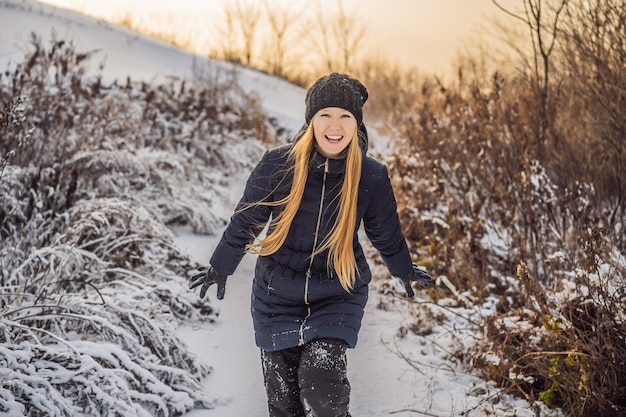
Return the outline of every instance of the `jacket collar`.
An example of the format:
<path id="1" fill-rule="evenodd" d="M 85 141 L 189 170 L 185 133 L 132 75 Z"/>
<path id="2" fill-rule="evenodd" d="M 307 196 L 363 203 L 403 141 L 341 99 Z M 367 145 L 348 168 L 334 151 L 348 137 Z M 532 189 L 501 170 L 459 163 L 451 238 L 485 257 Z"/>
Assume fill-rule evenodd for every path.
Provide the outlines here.
<path id="1" fill-rule="evenodd" d="M 328 158 L 317 151 L 317 149 L 314 149 L 310 159 L 309 166 L 310 171 L 315 174 L 319 174 L 323 175 L 325 167 L 326 161 L 328 161 L 328 175 L 342 175 L 345 173 L 346 161 L 345 154 L 343 157 L 335 158 Z"/>

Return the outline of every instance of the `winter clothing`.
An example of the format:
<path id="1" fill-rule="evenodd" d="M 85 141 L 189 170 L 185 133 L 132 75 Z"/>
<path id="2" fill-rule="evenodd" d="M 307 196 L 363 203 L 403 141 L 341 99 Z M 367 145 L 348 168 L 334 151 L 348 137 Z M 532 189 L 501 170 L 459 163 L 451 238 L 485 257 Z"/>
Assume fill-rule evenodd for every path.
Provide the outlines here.
<path id="1" fill-rule="evenodd" d="M 433 278 L 426 272 L 418 267 L 417 265 L 413 264 L 413 270 L 410 276 L 405 278 L 401 278 L 405 286 L 405 289 L 409 297 L 414 297 L 414 292 L 411 286 L 411 282 L 416 282 L 425 288 L 428 288 Z"/>
<path id="2" fill-rule="evenodd" d="M 226 281 L 227 277 L 219 274 L 215 270 L 212 266 L 207 267 L 200 267 L 196 270 L 200 272 L 192 277 L 192 283 L 189 288 L 192 289 L 202 285 L 199 295 L 202 299 L 204 297 L 209 287 L 213 284 L 217 284 L 217 297 L 220 301 L 224 298 Z"/>
<path id="3" fill-rule="evenodd" d="M 268 352 L 297 346 L 317 338 L 337 338 L 345 341 L 351 348 L 355 347 L 367 298 L 371 273 L 357 236 L 358 227 L 362 221 L 368 238 L 380 253 L 392 275 L 398 277 L 409 277 L 413 272 L 409 252 L 399 224 L 395 200 L 385 165 L 367 156 L 363 158 L 353 242 L 358 274 L 352 292 L 348 293 L 341 287 L 337 275 L 328 265 L 328 251 L 318 254 L 313 259 L 308 278 L 306 277 L 314 244 L 319 212 L 321 210 L 318 242 L 323 241 L 332 227 L 339 202 L 338 196 L 344 176 L 346 159 L 328 159 L 315 151 L 310 159 L 308 176 L 301 205 L 282 247 L 272 255 L 258 257 L 253 285 L 252 313 L 257 345 Z M 281 208 L 264 205 L 248 205 L 254 202 L 280 200 L 290 192 L 291 186 L 287 156 L 290 144 L 267 152 L 253 171 L 247 183 L 243 196 L 210 261 L 211 265 L 222 275 L 232 275 L 244 254 L 244 248 L 262 229 L 270 217 L 276 218 Z"/>
<path id="4" fill-rule="evenodd" d="M 268 396 L 268 408 L 270 417 L 294 417 L 317 416 L 350 417 L 348 411 L 350 392 L 350 386 L 347 375 L 346 343 L 337 339 L 318 339 L 304 345 L 272 352 L 262 350 L 261 354 L 265 386 Z"/>
<path id="5" fill-rule="evenodd" d="M 308 159 L 308 172 L 301 202 L 282 245 L 270 255 L 258 256 L 253 284 L 251 307 L 256 343 L 260 346 L 270 417 L 350 417 L 348 410 L 350 387 L 347 378 L 346 349 L 355 347 L 367 299 L 371 272 L 358 239 L 358 231 L 361 223 L 369 240 L 378 251 L 391 274 L 404 280 L 408 294 L 412 294 L 411 282 L 427 283 L 430 276 L 413 268 L 405 239 L 400 227 L 395 199 L 386 166 L 367 155 L 368 138 L 365 126 L 362 122 L 362 107 L 368 97 L 367 89 L 357 80 L 343 74 L 333 73 L 318 80 L 307 92 L 304 131 L 319 110 L 329 107 L 339 107 L 352 113 L 356 119 L 358 131 L 358 143 L 363 154 L 352 243 L 356 268 L 356 279 L 351 291 L 346 291 L 329 261 L 329 250 L 314 253 L 331 233 L 339 209 L 342 185 L 346 175 L 346 154 L 333 158 L 326 158 L 314 148 Z M 271 205 L 290 196 L 293 177 L 293 160 L 289 156 L 293 143 L 266 152 L 249 177 L 242 197 L 210 260 L 210 267 L 194 277 L 193 288 L 202 285 L 201 297 L 213 283 L 218 284 L 218 299 L 224 297 L 226 277 L 234 273 L 244 255 L 246 248 L 265 227 L 270 219 L 276 219 L 284 208 L 284 204 Z M 295 138 L 295 143 L 303 137 L 301 132 Z M 275 226 L 270 223 L 269 235 Z"/>
<path id="6" fill-rule="evenodd" d="M 316 113 L 323 108 L 332 107 L 338 107 L 350 111 L 355 117 L 357 121 L 357 126 L 361 126 L 363 118 L 362 108 L 368 97 L 368 92 L 365 86 L 357 80 L 344 74 L 333 73 L 317 80 L 307 92 L 305 100 L 306 107 L 305 112 L 305 118 L 307 125 Z"/>

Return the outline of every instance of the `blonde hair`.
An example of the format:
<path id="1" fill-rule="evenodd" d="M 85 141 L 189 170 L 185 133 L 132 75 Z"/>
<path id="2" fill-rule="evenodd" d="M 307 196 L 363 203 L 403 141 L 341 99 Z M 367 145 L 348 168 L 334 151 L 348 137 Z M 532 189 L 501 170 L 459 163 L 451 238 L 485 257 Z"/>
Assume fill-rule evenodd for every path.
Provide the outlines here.
<path id="1" fill-rule="evenodd" d="M 340 195 L 339 207 L 335 221 L 329 234 L 319 246 L 314 248 L 312 257 L 328 249 L 328 265 L 334 269 L 343 288 L 348 292 L 352 291 L 358 271 L 354 251 L 353 241 L 356 224 L 358 191 L 362 166 L 362 151 L 359 147 L 358 128 L 347 149 L 345 175 Z M 293 162 L 293 180 L 290 192 L 285 198 L 274 202 L 259 202 L 252 205 L 260 204 L 274 206 L 283 206 L 283 211 L 271 222 L 270 233 L 260 241 L 249 244 L 247 249 L 262 256 L 268 256 L 278 251 L 285 241 L 293 220 L 300 206 L 308 174 L 308 164 L 315 142 L 312 123 L 308 127 L 289 151 L 289 160 Z"/>

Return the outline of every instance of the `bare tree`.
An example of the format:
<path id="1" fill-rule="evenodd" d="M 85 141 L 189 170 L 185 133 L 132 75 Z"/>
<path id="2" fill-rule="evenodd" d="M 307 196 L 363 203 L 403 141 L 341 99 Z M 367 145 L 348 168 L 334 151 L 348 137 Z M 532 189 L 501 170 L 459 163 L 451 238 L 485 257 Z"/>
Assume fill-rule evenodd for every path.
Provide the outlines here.
<path id="1" fill-rule="evenodd" d="M 338 12 L 335 23 L 333 27 L 335 38 L 340 49 L 340 53 L 342 68 L 347 71 L 351 70 L 352 59 L 360 47 L 366 32 L 366 28 L 365 24 L 355 19 L 356 11 L 352 11 L 349 15 L 345 13 L 342 0 L 338 0 Z"/>
<path id="2" fill-rule="evenodd" d="M 291 3 L 283 8 L 271 4 L 269 0 L 264 0 L 264 4 L 270 29 L 269 38 L 269 48 L 265 49 L 267 70 L 271 73 L 285 78 L 289 72 L 288 57 L 294 43 L 299 37 L 295 30 L 300 21 L 303 14 L 301 10 L 294 7 L 295 3 Z"/>
<path id="3" fill-rule="evenodd" d="M 221 38 L 223 58 L 232 61 L 241 62 L 246 65 L 251 65 L 253 62 L 254 49 L 258 25 L 260 21 L 262 9 L 256 2 L 243 0 L 232 0 L 225 3 L 224 12 L 224 20 L 221 26 L 218 26 L 218 32 Z"/>
<path id="4" fill-rule="evenodd" d="M 497 0 L 491 0 L 497 7 L 508 15 L 523 22 L 529 30 L 533 54 L 531 66 L 534 77 L 535 88 L 540 100 L 539 117 L 539 125 L 536 134 L 538 144 L 542 145 L 545 140 L 552 116 L 550 110 L 551 93 L 550 88 L 552 72 L 551 65 L 551 56 L 557 42 L 561 20 L 561 15 L 570 0 L 557 0 L 554 7 L 550 7 L 550 1 L 534 0 L 523 0 L 524 14 L 520 15 L 509 10 L 500 5 Z"/>
<path id="5" fill-rule="evenodd" d="M 337 0 L 338 7 L 337 11 L 334 15 L 329 17 L 329 13 L 327 9 L 322 9 L 319 4 L 315 13 L 315 20 L 312 24 L 315 28 L 314 34 L 309 39 L 313 49 L 322 59 L 322 65 L 327 72 L 336 71 L 344 71 L 348 72 L 353 69 L 353 60 L 355 56 L 361 49 L 366 31 L 366 25 L 354 9 L 349 14 L 345 11 L 342 0 Z"/>

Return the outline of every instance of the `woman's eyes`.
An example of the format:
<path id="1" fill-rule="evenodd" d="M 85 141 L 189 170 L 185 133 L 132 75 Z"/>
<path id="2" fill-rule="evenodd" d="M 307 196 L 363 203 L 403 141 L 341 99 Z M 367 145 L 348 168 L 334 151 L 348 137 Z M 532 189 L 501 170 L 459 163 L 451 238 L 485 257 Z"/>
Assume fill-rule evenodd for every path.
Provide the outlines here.
<path id="1" fill-rule="evenodd" d="M 352 115 L 348 113 L 338 116 L 341 118 L 351 118 L 352 116 Z M 320 113 L 320 117 L 324 117 L 329 118 L 332 116 L 329 114 L 322 113 L 321 115 Z"/>

